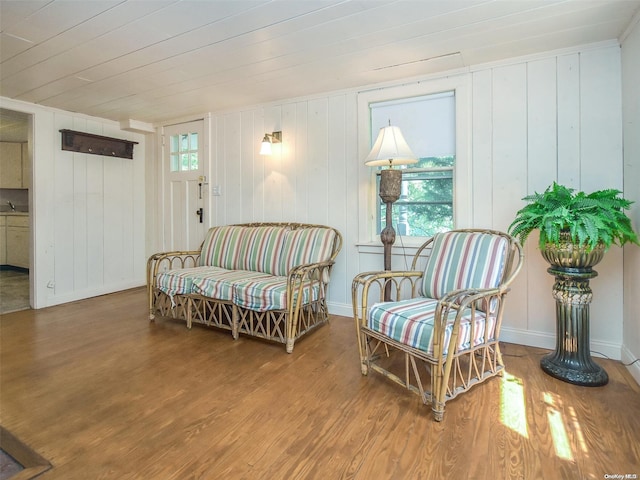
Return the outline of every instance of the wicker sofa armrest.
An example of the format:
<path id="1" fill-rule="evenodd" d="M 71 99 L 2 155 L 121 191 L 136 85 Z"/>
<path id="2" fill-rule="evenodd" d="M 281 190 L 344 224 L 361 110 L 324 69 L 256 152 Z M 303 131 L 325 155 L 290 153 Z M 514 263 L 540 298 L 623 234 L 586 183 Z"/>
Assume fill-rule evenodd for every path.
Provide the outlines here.
<path id="1" fill-rule="evenodd" d="M 154 319 L 153 291 L 156 287 L 157 277 L 160 272 L 173 269 L 181 269 L 194 267 L 199 265 L 201 250 L 195 250 L 193 251 L 175 251 L 155 253 L 148 258 L 146 271 L 147 289 L 149 304 L 149 318 Z"/>

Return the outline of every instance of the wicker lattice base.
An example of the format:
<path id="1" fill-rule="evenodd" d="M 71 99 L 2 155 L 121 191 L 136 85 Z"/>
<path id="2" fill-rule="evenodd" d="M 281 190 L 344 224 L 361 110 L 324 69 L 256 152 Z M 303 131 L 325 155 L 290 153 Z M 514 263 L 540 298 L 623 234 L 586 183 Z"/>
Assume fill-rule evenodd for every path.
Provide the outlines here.
<path id="1" fill-rule="evenodd" d="M 221 301 L 211 301 L 208 298 L 196 295 L 189 296 L 191 304 L 189 311 L 189 315 L 187 319 L 187 326 L 191 328 L 192 323 L 201 324 L 210 327 L 214 327 L 227 330 L 231 330 L 234 338 L 237 338 L 237 329 L 234 329 L 234 307 L 232 303 Z"/>
<path id="2" fill-rule="evenodd" d="M 451 371 L 447 376 L 445 363 L 438 367 L 438 360 L 421 351 L 409 347 L 371 330 L 362 329 L 366 339 L 366 359 L 362 366 L 362 373 L 366 375 L 370 369 L 381 374 L 398 384 L 419 395 L 425 405 L 431 405 L 435 421 L 442 421 L 446 402 L 475 386 L 493 377 L 502 375 L 504 368 L 498 342 L 491 342 L 474 349 L 456 353 L 452 357 Z M 420 365 L 426 366 L 426 375 L 421 374 L 424 370 Z"/>
<path id="3" fill-rule="evenodd" d="M 233 338 L 237 339 L 240 334 L 285 344 L 288 354 L 293 351 L 295 341 L 312 330 L 328 321 L 328 311 L 323 299 L 302 306 L 296 315 L 291 315 L 288 310 L 274 310 L 262 312 L 240 308 L 229 302 L 221 301 L 197 295 L 175 295 L 172 302 L 171 298 L 163 292 L 157 289 L 153 294 L 155 309 L 149 316 L 153 319 L 156 314 L 161 316 L 185 320 L 189 329 L 194 323 L 231 331 Z"/>

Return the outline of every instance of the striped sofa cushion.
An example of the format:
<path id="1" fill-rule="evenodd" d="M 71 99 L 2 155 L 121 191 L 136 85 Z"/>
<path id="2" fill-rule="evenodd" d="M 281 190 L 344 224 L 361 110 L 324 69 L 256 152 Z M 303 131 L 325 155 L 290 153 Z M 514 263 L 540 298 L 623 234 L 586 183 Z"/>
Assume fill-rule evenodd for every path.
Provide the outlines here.
<path id="1" fill-rule="evenodd" d="M 234 303 L 239 306 L 248 309 L 256 311 L 283 310 L 287 308 L 287 277 L 281 276 L 269 276 L 271 277 L 257 278 L 236 282 L 235 289 Z M 309 303 L 313 298 L 313 301 L 317 300 L 319 295 L 319 286 L 317 282 L 313 282 L 313 286 L 309 283 L 303 287 L 303 304 Z M 293 295 L 297 295 L 296 291 Z"/>
<path id="2" fill-rule="evenodd" d="M 279 262 L 273 275 L 285 276 L 289 274 L 290 270 L 294 267 L 299 265 L 315 263 L 326 261 L 330 259 L 335 238 L 335 234 L 333 230 L 326 228 L 311 227 L 287 231 L 285 237 L 284 243 Z"/>
<path id="3" fill-rule="evenodd" d="M 276 271 L 279 261 L 285 238 L 288 228 L 271 226 L 261 226 L 259 227 L 248 227 L 244 237 L 242 255 L 236 268 L 252 271 L 262 272 L 272 274 Z"/>
<path id="4" fill-rule="evenodd" d="M 169 270 L 158 274 L 156 284 L 159 289 L 171 297 L 178 295 L 189 294 L 193 292 L 193 280 L 199 276 L 205 276 L 223 270 L 218 267 L 204 266 L 183 269 Z"/>
<path id="5" fill-rule="evenodd" d="M 498 286 L 504 271 L 509 245 L 505 238 L 485 233 L 473 232 L 446 232 L 435 235 L 432 252 L 427 262 L 423 278 L 422 295 L 428 298 L 439 299 L 447 293 L 457 289 L 476 288 L 494 288 Z"/>
<path id="6" fill-rule="evenodd" d="M 236 285 L 248 279 L 273 278 L 268 274 L 243 270 L 228 270 L 220 269 L 207 275 L 200 275 L 192 279 L 192 292 L 204 296 L 224 301 L 234 301 Z"/>
<path id="7" fill-rule="evenodd" d="M 201 265 L 215 266 L 233 270 L 235 263 L 240 256 L 242 235 L 245 229 L 244 227 L 234 226 L 222 226 L 209 228 L 201 249 L 200 261 Z"/>
<path id="8" fill-rule="evenodd" d="M 280 260 L 280 256 L 288 228 L 276 226 L 260 226 L 256 227 L 238 226 L 224 226 L 210 228 L 202 248 L 201 257 L 201 264 L 219 266 L 231 270 L 245 270 L 272 274 L 277 270 Z"/>
<path id="9" fill-rule="evenodd" d="M 371 307 L 367 321 L 367 326 L 372 330 L 382 334 L 404 344 L 433 355 L 434 316 L 436 308 L 437 300 L 424 298 L 416 298 L 397 302 L 387 302 L 375 304 Z M 457 351 L 463 351 L 471 348 L 471 318 L 470 313 L 462 317 L 460 331 L 457 344 Z M 475 346 L 484 342 L 484 338 L 486 317 L 483 312 L 476 310 L 475 327 L 473 345 Z M 451 337 L 455 312 L 451 312 L 445 331 L 444 348 L 444 355 L 448 354 L 448 345 Z M 494 340 L 496 318 L 489 315 L 489 334 L 490 340 Z"/>

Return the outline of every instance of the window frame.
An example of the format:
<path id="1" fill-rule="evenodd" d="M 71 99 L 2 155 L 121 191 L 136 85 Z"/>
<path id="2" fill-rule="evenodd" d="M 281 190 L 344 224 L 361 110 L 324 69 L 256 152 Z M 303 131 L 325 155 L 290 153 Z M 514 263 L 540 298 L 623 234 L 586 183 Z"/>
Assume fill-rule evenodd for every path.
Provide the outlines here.
<path id="1" fill-rule="evenodd" d="M 456 160 L 454 167 L 454 193 L 453 197 L 454 228 L 467 228 L 471 226 L 472 212 L 471 177 L 471 144 L 470 139 L 471 119 L 470 79 L 468 73 L 434 80 L 424 81 L 398 86 L 368 90 L 359 92 L 357 97 L 358 109 L 358 160 L 361 166 L 359 170 L 359 203 L 366 208 L 359 208 L 359 247 L 381 247 L 379 235 L 376 229 L 376 216 L 377 201 L 376 176 L 379 169 L 365 166 L 364 161 L 371 148 L 374 132 L 371 131 L 370 105 L 381 102 L 429 95 L 453 91 L 455 96 Z M 427 237 L 411 236 L 403 236 L 400 243 L 397 239 L 393 248 L 404 246 L 414 247 L 423 244 Z"/>

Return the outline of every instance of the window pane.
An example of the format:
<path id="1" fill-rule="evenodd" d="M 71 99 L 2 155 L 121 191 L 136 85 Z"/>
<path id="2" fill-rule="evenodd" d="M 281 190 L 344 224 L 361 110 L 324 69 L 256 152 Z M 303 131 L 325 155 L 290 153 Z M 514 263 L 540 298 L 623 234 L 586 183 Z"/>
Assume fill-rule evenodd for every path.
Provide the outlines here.
<path id="1" fill-rule="evenodd" d="M 453 173 L 451 169 L 446 171 L 427 172 L 412 174 L 405 174 L 403 181 L 403 194 L 395 206 L 398 218 L 399 232 L 404 231 L 404 235 L 423 236 L 431 236 L 437 232 L 453 229 Z"/>
<path id="2" fill-rule="evenodd" d="M 180 137 L 180 151 L 185 151 L 189 150 L 189 138 L 188 134 L 181 134 Z"/>
<path id="3" fill-rule="evenodd" d="M 190 136 L 190 149 L 193 150 L 197 150 L 198 148 L 198 134 L 196 133 L 191 133 Z"/>
<path id="4" fill-rule="evenodd" d="M 170 157 L 170 170 L 173 172 L 179 171 L 179 155 L 175 154 L 172 153 Z"/>
<path id="5" fill-rule="evenodd" d="M 438 232 L 452 229 L 454 225 L 453 212 L 453 193 L 454 189 L 453 168 L 438 166 L 431 170 L 411 169 L 404 170 L 401 185 L 401 195 L 398 201 L 393 204 L 392 219 L 393 225 L 398 235 L 413 236 L 431 236 Z M 421 159 L 419 164 L 440 165 L 454 163 L 454 157 Z M 386 205 L 379 200 L 378 232 L 382 230 L 386 216 Z"/>
<path id="6" fill-rule="evenodd" d="M 179 150 L 179 142 L 178 135 L 174 135 L 170 137 L 170 150 L 173 154 L 173 152 L 178 152 Z"/>
<path id="7" fill-rule="evenodd" d="M 188 171 L 189 169 L 189 155 L 187 154 L 182 154 L 180 155 L 181 161 L 181 170 L 184 171 Z"/>
<path id="8" fill-rule="evenodd" d="M 191 159 L 190 164 L 190 170 L 197 170 L 198 168 L 198 156 L 197 152 L 193 152 L 189 154 Z"/>

